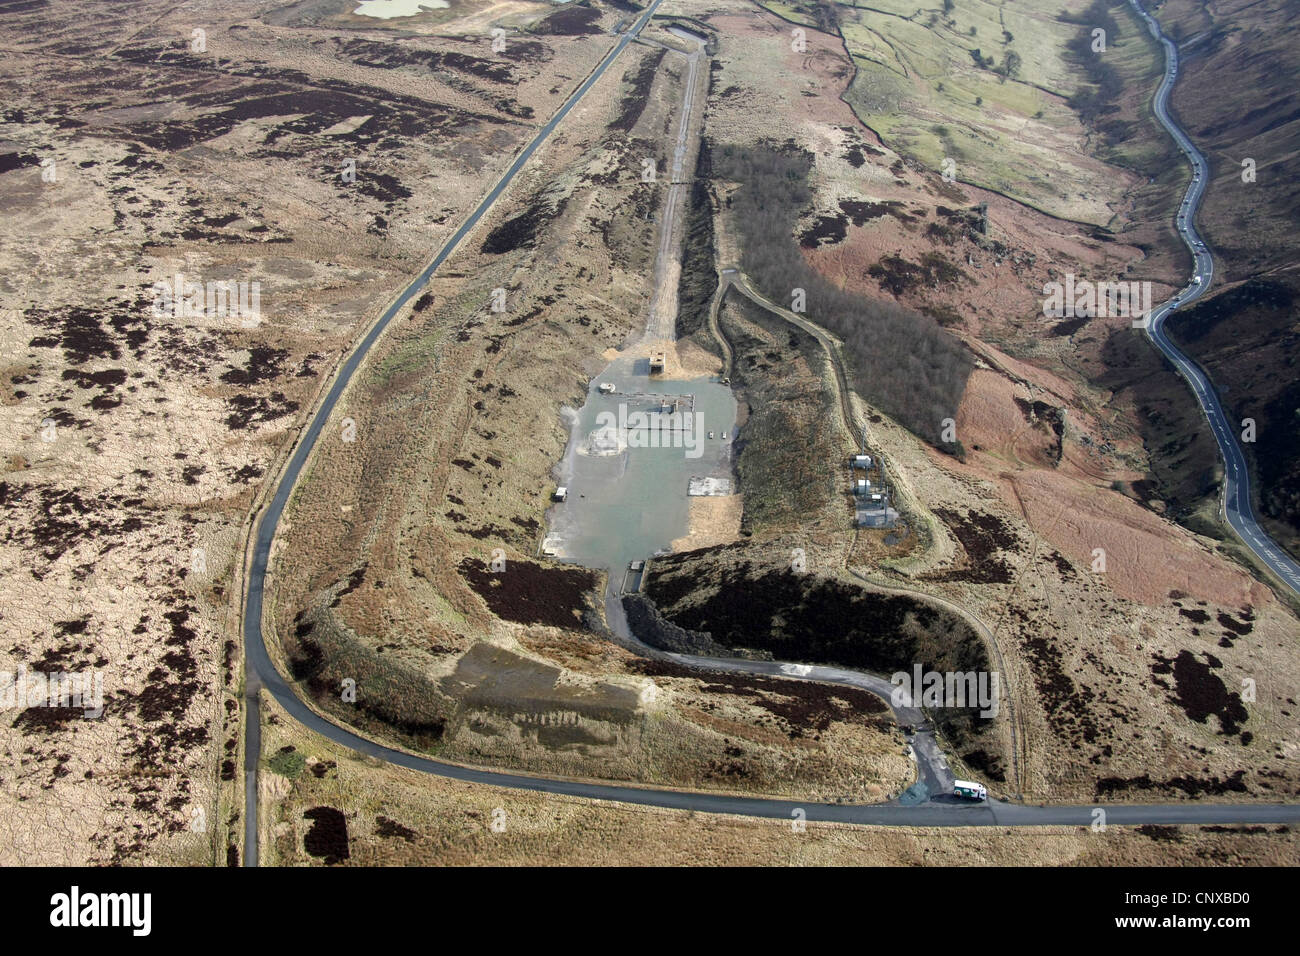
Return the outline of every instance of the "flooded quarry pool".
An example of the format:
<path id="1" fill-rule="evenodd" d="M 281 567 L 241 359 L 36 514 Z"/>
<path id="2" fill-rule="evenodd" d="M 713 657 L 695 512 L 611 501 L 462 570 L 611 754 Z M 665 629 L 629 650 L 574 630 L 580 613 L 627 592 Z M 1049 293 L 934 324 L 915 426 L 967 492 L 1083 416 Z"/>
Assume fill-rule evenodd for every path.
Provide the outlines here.
<path id="1" fill-rule="evenodd" d="M 709 378 L 679 379 L 650 373 L 650 359 L 638 356 L 619 357 L 592 381 L 583 408 L 564 412 L 570 420 L 570 437 L 564 458 L 557 468 L 557 482 L 567 493 L 548 510 L 548 530 L 542 553 L 591 568 L 609 570 L 611 588 L 618 588 L 628 564 L 669 550 L 673 541 L 688 534 L 690 495 L 719 495 L 735 491 L 732 461 L 737 405 L 729 387 Z"/>

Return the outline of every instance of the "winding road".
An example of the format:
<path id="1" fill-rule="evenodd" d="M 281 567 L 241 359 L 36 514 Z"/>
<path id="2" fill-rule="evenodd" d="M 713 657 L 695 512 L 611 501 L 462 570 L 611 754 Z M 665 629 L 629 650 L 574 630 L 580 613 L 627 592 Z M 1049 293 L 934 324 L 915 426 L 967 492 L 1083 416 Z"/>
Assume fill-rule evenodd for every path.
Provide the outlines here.
<path id="1" fill-rule="evenodd" d="M 1236 439 L 1236 427 L 1229 422 L 1218 394 L 1204 371 L 1172 343 L 1164 329 L 1165 319 L 1177 309 L 1202 297 L 1212 282 L 1214 271 L 1213 256 L 1195 229 L 1194 219 L 1208 183 L 1209 169 L 1206 159 L 1169 115 L 1167 103 L 1179 69 L 1178 48 L 1161 30 L 1157 21 L 1147 13 L 1138 0 L 1128 0 L 1165 52 L 1166 68 L 1152 105 L 1157 119 L 1177 143 L 1191 165 L 1194 176 L 1180 204 L 1176 222 L 1178 231 L 1193 257 L 1194 273 L 1190 284 L 1172 298 L 1153 309 L 1144 325 L 1148 336 L 1159 351 L 1170 360 L 1188 382 L 1214 433 L 1225 466 L 1222 511 L 1229 525 L 1247 547 L 1293 594 L 1300 595 L 1300 565 L 1261 529 L 1255 518 L 1251 498 L 1251 485 L 1247 462 Z"/>
<path id="2" fill-rule="evenodd" d="M 304 429 L 262 515 L 256 523 L 244 599 L 246 733 L 245 758 L 245 866 L 258 865 L 258 805 L 257 770 L 260 757 L 260 716 L 257 692 L 264 686 L 279 702 L 314 729 L 333 740 L 341 729 L 306 710 L 311 722 L 290 708 L 290 701 L 300 704 L 294 692 L 284 683 L 267 652 L 262 631 L 263 595 L 272 542 L 288 499 L 330 415 L 373 345 L 408 301 L 420 293 L 428 281 L 490 209 L 535 152 L 647 24 L 663 0 L 653 0 L 598 65 L 518 155 L 490 191 L 420 274 L 397 296 L 342 364 L 331 386 Z"/>
<path id="3" fill-rule="evenodd" d="M 1098 821 L 1094 806 L 1039 806 L 999 802 L 967 803 L 942 792 L 951 778 L 939 750 L 926 744 L 919 731 L 913 741 L 925 790 L 919 794 L 920 804 L 902 800 L 876 805 L 821 803 L 560 779 L 466 767 L 387 747 L 339 725 L 312 709 L 282 677 L 267 651 L 262 625 L 266 573 L 278 524 L 297 481 L 332 412 L 369 351 L 398 312 L 425 284 L 493 205 L 528 159 L 655 13 L 662 0 L 653 0 L 600 64 L 516 158 L 491 191 L 421 273 L 397 297 L 344 362 L 331 386 L 305 427 L 252 534 L 242 622 L 245 642 L 245 867 L 258 865 L 258 772 L 260 760 L 260 691 L 265 690 L 299 723 L 335 743 L 401 767 L 474 784 L 689 811 L 791 820 L 897 826 L 1090 826 Z M 1104 818 L 1107 824 L 1261 824 L 1300 823 L 1300 805 L 1265 805 L 1184 803 L 1169 805 L 1105 805 Z M 859 686 L 885 697 L 892 688 L 882 678 L 836 668 L 768 662 L 717 660 L 668 655 L 695 666 Z M 895 708 L 900 723 L 920 728 L 921 713 Z M 1166 310 L 1150 321 L 1155 342 Z M 1161 88 L 1165 97 L 1174 75 L 1170 72 Z M 1250 514 L 1248 496 L 1241 514 Z M 1203 394 L 1213 395 L 1206 381 Z"/>

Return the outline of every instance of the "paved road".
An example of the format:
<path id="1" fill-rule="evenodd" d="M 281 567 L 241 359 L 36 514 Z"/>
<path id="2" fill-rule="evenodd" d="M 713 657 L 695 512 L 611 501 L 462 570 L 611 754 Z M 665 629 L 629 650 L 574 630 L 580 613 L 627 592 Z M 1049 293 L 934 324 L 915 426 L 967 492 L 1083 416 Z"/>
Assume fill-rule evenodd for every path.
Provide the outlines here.
<path id="1" fill-rule="evenodd" d="M 901 704 L 894 704 L 895 687 L 885 677 L 845 668 L 777 661 L 759 661 L 734 658 L 714 658 L 664 651 L 646 644 L 630 631 L 622 604 L 622 590 L 612 573 L 609 578 L 605 596 L 606 619 L 612 632 L 625 647 L 642 656 L 667 660 L 698 669 L 723 673 L 750 674 L 855 687 L 880 697 L 890 709 L 896 721 L 908 736 L 911 755 L 916 762 L 923 795 L 951 793 L 955 779 L 935 736 L 933 725 L 926 717 L 923 710 L 904 698 Z"/>
<path id="2" fill-rule="evenodd" d="M 575 781 L 463 767 L 389 748 L 337 725 L 311 709 L 283 679 L 268 655 L 262 628 L 264 587 L 272 540 L 290 494 L 335 405 L 371 347 L 403 305 L 417 293 L 497 199 L 530 156 L 648 20 L 663 0 L 654 0 L 606 58 L 510 166 L 502 179 L 426 268 L 389 307 L 346 361 L 303 433 L 256 528 L 245 600 L 244 627 L 246 654 L 246 747 L 245 866 L 258 865 L 258 755 L 260 751 L 258 692 L 264 688 L 296 721 L 338 744 L 398 766 L 476 784 L 674 809 L 792 820 L 801 812 L 809 822 L 920 826 L 1089 826 L 1095 822 L 1093 806 L 1032 806 L 991 801 L 972 805 L 941 793 L 920 806 L 893 803 L 878 805 L 830 804 Z M 1300 805 L 1217 805 L 1192 803 L 1168 805 L 1106 805 L 1107 824 L 1233 824 L 1300 823 Z M 851 682 L 870 690 L 875 677 L 817 667 L 805 673 L 781 671 L 780 676 Z M 718 661 L 729 670 L 744 670 L 750 662 Z M 941 757 L 926 754 L 923 765 Z"/>
<path id="3" fill-rule="evenodd" d="M 663 220 L 660 226 L 660 240 L 653 273 L 652 300 L 647 326 L 647 338 L 671 341 L 676 338 L 678 287 L 680 268 L 680 249 L 676 239 L 676 225 L 686 201 L 689 183 L 684 177 L 684 165 L 692 128 L 698 84 L 697 76 L 705 44 L 703 39 L 678 28 L 669 28 L 669 32 L 693 46 L 692 52 L 688 53 L 683 96 L 665 200 L 662 208 Z M 678 51 L 665 47 L 674 53 Z"/>
<path id="4" fill-rule="evenodd" d="M 864 433 L 864 422 L 855 416 L 850 397 L 850 391 L 838 342 L 826 329 L 771 301 L 755 290 L 747 277 L 737 266 L 727 266 L 718 269 L 718 286 L 711 301 L 708 319 L 710 330 L 724 351 L 724 374 L 730 375 L 733 358 L 730 345 L 719 326 L 718 311 L 727 291 L 733 286 L 756 305 L 804 330 L 822 346 L 834 371 L 843 427 L 853 440 Z M 844 567 L 847 572 L 878 591 L 911 596 L 943 607 L 960 617 L 976 630 L 997 658 L 1000 673 L 1005 680 L 1009 674 L 993 631 L 969 610 L 942 597 L 918 590 L 875 582 L 851 566 L 846 559 Z M 941 792 L 933 784 L 943 781 L 942 791 L 950 789 L 953 778 L 928 725 L 923 733 L 919 733 L 913 744 L 923 782 L 935 793 Z M 1008 686 L 1002 686 L 1001 691 L 1012 741 L 1012 788 L 1017 793 L 1020 786 L 1019 732 L 1013 697 Z M 893 708 L 900 724 L 909 729 L 916 727 L 913 721 Z M 882 696 L 888 698 L 888 689 Z"/>
<path id="5" fill-rule="evenodd" d="M 1192 166 L 1193 178 L 1181 203 L 1176 225 L 1194 260 L 1193 281 L 1170 300 L 1153 309 L 1145 328 L 1150 339 L 1188 381 L 1214 433 L 1225 467 L 1222 509 L 1227 521 L 1239 538 L 1292 592 L 1300 596 L 1300 565 L 1261 529 L 1254 516 L 1247 462 L 1237 441 L 1238 428 L 1229 421 L 1215 389 L 1202 369 L 1173 345 L 1163 327 L 1165 319 L 1178 308 L 1203 296 L 1213 279 L 1214 259 L 1196 230 L 1194 220 L 1208 182 L 1208 162 L 1168 113 L 1169 94 L 1177 78 L 1179 64 L 1177 48 L 1137 0 L 1128 0 L 1165 51 L 1166 68 L 1152 105 L 1158 120 L 1173 137 Z"/>
<path id="6" fill-rule="evenodd" d="M 246 651 L 245 866 L 257 866 L 258 859 L 257 767 L 260 750 L 260 717 L 257 701 L 258 689 L 265 686 L 283 706 L 297 700 L 293 691 L 284 684 L 267 653 L 262 633 L 263 591 L 270 550 L 285 505 L 312 450 L 339 399 L 369 351 L 404 305 L 421 291 L 431 277 L 494 204 L 528 160 L 648 22 L 663 0 L 653 0 L 595 69 L 514 160 L 491 191 L 421 273 L 405 289 L 368 332 L 342 366 L 326 396 L 305 429 L 256 528 L 244 608 L 244 631 Z M 315 716 L 309 725 L 333 739 L 338 728 Z"/>

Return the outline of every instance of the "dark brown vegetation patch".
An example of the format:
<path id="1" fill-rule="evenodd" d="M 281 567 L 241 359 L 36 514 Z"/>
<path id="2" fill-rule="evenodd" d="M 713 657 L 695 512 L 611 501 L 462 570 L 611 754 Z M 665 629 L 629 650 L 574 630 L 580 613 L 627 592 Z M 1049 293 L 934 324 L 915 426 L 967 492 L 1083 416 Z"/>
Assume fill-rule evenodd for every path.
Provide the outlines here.
<path id="1" fill-rule="evenodd" d="M 918 661 L 929 670 L 980 670 L 988 665 L 981 643 L 964 621 L 939 608 L 905 596 L 880 594 L 830 579 L 783 569 L 759 569 L 747 560 L 726 566 L 706 566 L 699 560 L 706 552 L 691 552 L 655 559 L 646 578 L 645 591 L 670 621 L 690 630 L 710 634 L 715 641 L 733 648 L 752 648 L 771 652 L 777 659 L 853 667 L 881 673 L 908 670 Z M 927 647 L 923 645 L 940 636 L 944 639 Z"/>
<path id="2" fill-rule="evenodd" d="M 1026 658 L 1031 667 L 1036 688 L 1053 732 L 1060 738 L 1078 743 L 1097 740 L 1101 732 L 1095 716 L 1088 704 L 1087 690 L 1076 683 L 1071 676 L 1056 644 L 1046 637 L 1038 636 L 1025 641 Z"/>
<path id="3" fill-rule="evenodd" d="M 642 588 L 668 622 L 740 653 L 768 655 L 775 660 L 835 665 L 879 673 L 912 672 L 914 665 L 941 672 L 988 672 L 989 666 L 984 644 L 964 620 L 946 610 L 906 596 L 880 594 L 831 579 L 793 572 L 787 568 L 762 569 L 745 560 L 722 564 L 714 559 L 728 554 L 733 548 L 699 550 L 655 559 Z M 971 746 L 993 722 L 978 717 L 979 707 L 943 707 L 932 715 L 942 734 L 959 749 Z"/>
<path id="4" fill-rule="evenodd" d="M 525 211 L 503 222 L 488 234 L 481 247 L 481 251 L 488 254 L 500 254 L 531 246 L 535 243 L 538 232 L 563 212 L 566 201 L 562 199 L 554 204 L 543 195 L 538 195 L 533 198 Z"/>
<path id="5" fill-rule="evenodd" d="M 389 838 L 400 838 L 409 843 L 414 842 L 417 836 L 416 832 L 381 814 L 376 817 L 376 832 L 380 837 Z"/>
<path id="6" fill-rule="evenodd" d="M 1230 736 L 1238 733 L 1240 726 L 1250 718 L 1238 692 L 1229 692 L 1223 680 L 1212 672 L 1222 667 L 1222 661 L 1206 651 L 1203 661 L 1190 651 L 1184 649 L 1173 659 L 1153 655 L 1152 673 L 1158 686 L 1170 689 L 1163 677 L 1172 675 L 1176 683 L 1170 700 L 1182 707 L 1189 718 L 1198 723 L 1206 723 L 1208 717 L 1212 715 L 1218 718 L 1221 734 Z"/>
<path id="7" fill-rule="evenodd" d="M 313 822 L 311 827 L 304 836 L 304 849 L 312 856 L 323 859 L 327 865 L 334 865 L 350 857 L 349 840 L 346 819 L 342 811 L 332 807 L 320 806 L 304 811 L 304 818 Z"/>
<path id="8" fill-rule="evenodd" d="M 644 59 L 634 74 L 630 69 L 624 76 L 622 80 L 630 86 L 620 102 L 618 117 L 609 125 L 609 129 L 630 132 L 635 126 L 648 103 L 651 85 L 667 51 L 661 49 Z"/>
<path id="9" fill-rule="evenodd" d="M 299 407 L 299 402 L 288 399 L 280 390 L 274 390 L 267 396 L 235 395 L 225 399 L 231 411 L 225 421 L 230 430 L 243 430 L 255 425 L 271 422 L 296 412 Z"/>
<path id="10" fill-rule="evenodd" d="M 528 624 L 540 624 L 568 628 L 580 626 L 588 595 L 596 588 L 597 580 L 593 572 L 576 568 L 549 567 L 526 561 L 510 561 L 503 572 L 493 572 L 485 562 L 466 557 L 459 565 L 460 573 L 495 615 L 503 619 Z"/>
<path id="11" fill-rule="evenodd" d="M 360 38 L 351 38 L 339 44 L 339 52 L 346 58 L 359 65 L 387 69 L 409 66 L 432 72 L 448 70 L 473 76 L 479 79 L 501 84 L 515 84 L 517 80 L 509 62 L 504 60 L 493 60 L 454 51 L 427 49 L 405 43 L 381 42 Z"/>
<path id="12" fill-rule="evenodd" d="M 964 514 L 949 509 L 935 508 L 934 513 L 956 536 L 967 556 L 969 563 L 966 568 L 941 572 L 928 576 L 931 580 L 966 581 L 973 583 L 1012 583 L 1012 568 L 1001 554 L 1019 552 L 1020 540 L 1008 522 L 991 513 L 975 511 Z"/>
<path id="13" fill-rule="evenodd" d="M 532 32 L 537 35 L 575 36 L 600 34 L 602 30 L 597 22 L 601 17 L 600 11 L 590 7 L 572 4 L 561 8 L 533 26 Z"/>
<path id="14" fill-rule="evenodd" d="M 881 289 L 897 296 L 920 289 L 931 289 L 951 284 L 966 275 L 939 253 L 929 252 L 922 255 L 920 262 L 913 263 L 897 255 L 887 255 L 867 269 L 867 274 L 879 282 Z"/>
<path id="15" fill-rule="evenodd" d="M 415 749 L 428 749 L 441 742 L 451 705 L 422 674 L 380 653 L 337 625 L 327 610 L 317 609 L 309 616 L 303 611 L 296 616 L 294 631 L 283 640 L 291 677 L 304 683 L 318 704 L 332 713 L 339 714 L 357 726 L 403 735 Z M 355 690 L 355 701 L 344 701 L 340 692 L 347 685 Z"/>
<path id="16" fill-rule="evenodd" d="M 1222 779 L 1216 776 L 1205 778 L 1182 776 L 1161 780 L 1153 780 L 1149 774 L 1129 778 L 1109 777 L 1099 779 L 1094 790 L 1098 796 L 1121 794 L 1131 791 L 1152 791 L 1183 792 L 1187 797 L 1218 796 L 1228 793 L 1244 793 L 1249 791 L 1244 779 L 1245 771 L 1239 770 Z"/>

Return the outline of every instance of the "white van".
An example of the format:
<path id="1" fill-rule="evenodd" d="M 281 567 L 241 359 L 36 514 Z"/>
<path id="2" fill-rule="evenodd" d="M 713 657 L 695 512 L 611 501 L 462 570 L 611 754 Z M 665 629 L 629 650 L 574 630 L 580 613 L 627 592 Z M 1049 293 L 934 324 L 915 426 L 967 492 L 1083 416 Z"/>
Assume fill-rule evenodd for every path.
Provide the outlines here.
<path id="1" fill-rule="evenodd" d="M 982 801 L 987 799 L 987 788 L 982 784 L 975 782 L 959 780 L 955 780 L 953 794 L 958 798 Z"/>

